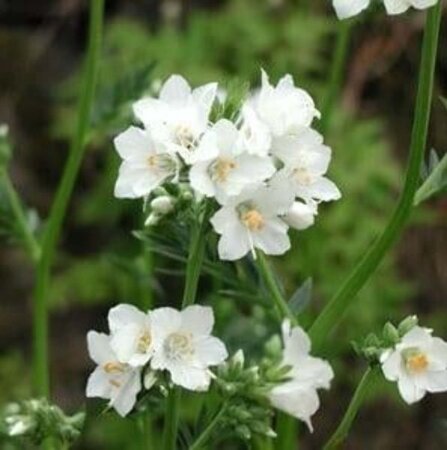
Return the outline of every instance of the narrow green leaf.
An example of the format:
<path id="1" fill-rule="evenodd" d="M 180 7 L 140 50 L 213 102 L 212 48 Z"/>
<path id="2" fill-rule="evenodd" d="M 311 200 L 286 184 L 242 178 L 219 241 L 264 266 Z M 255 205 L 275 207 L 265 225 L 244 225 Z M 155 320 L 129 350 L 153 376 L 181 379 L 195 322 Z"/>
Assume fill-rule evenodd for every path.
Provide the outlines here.
<path id="1" fill-rule="evenodd" d="M 443 191 L 447 190 L 447 152 L 439 161 L 439 159 L 435 152 L 431 152 L 429 165 L 432 169 L 422 185 L 417 191 L 415 196 L 414 205 L 418 205 L 424 201 Z"/>
<path id="2" fill-rule="evenodd" d="M 312 278 L 308 278 L 294 293 L 289 301 L 289 306 L 293 313 L 297 314 L 303 311 L 309 304 L 312 298 L 313 282 Z"/>

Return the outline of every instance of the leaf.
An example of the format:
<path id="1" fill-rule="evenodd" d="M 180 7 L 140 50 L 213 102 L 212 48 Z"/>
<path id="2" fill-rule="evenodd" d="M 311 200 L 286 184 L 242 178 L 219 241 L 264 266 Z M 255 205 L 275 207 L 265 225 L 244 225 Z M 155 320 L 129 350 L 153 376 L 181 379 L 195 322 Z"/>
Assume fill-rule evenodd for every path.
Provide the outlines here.
<path id="1" fill-rule="evenodd" d="M 440 159 L 434 150 L 431 151 L 428 166 L 428 175 L 422 185 L 415 194 L 414 205 L 416 206 L 437 194 L 447 189 L 447 153 Z"/>
<path id="2" fill-rule="evenodd" d="M 297 314 L 303 311 L 309 304 L 312 298 L 313 282 L 312 278 L 308 278 L 294 293 L 289 301 L 289 305 L 293 313 Z"/>

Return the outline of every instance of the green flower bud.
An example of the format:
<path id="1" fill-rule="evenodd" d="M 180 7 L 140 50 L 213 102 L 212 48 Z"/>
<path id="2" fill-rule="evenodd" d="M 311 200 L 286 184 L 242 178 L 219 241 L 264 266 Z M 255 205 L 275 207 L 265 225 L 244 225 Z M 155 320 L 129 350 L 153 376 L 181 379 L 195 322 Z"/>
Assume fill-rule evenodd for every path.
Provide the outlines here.
<path id="1" fill-rule="evenodd" d="M 392 344 L 392 345 L 396 344 L 401 341 L 400 340 L 400 336 L 398 331 L 394 325 L 389 322 L 385 324 L 383 331 L 383 337 L 386 342 Z"/>
<path id="2" fill-rule="evenodd" d="M 412 329 L 416 326 L 418 325 L 418 317 L 415 315 L 411 315 L 413 316 L 409 316 L 402 321 L 398 326 L 398 330 L 400 337 L 402 337 L 406 334 Z"/>

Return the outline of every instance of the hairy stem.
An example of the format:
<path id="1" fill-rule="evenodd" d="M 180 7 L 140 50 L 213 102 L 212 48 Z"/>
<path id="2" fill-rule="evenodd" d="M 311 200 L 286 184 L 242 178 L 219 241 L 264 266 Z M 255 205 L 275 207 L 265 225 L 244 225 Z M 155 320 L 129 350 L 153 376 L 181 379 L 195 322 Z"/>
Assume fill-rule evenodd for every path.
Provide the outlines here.
<path id="1" fill-rule="evenodd" d="M 196 450 L 203 449 L 204 444 L 211 438 L 213 432 L 214 432 L 226 410 L 226 404 L 223 404 L 222 406 L 211 422 L 207 425 L 205 429 L 189 448 L 189 450 Z"/>
<path id="2" fill-rule="evenodd" d="M 289 319 L 293 325 L 297 325 L 297 319 L 289 307 L 287 301 L 283 295 L 265 255 L 260 250 L 256 254 L 256 260 L 259 272 L 272 298 L 277 310 L 280 323 L 285 317 Z"/>
<path id="3" fill-rule="evenodd" d="M 195 303 L 196 299 L 198 285 L 205 249 L 206 241 L 205 228 L 207 217 L 207 213 L 205 209 L 202 217 L 193 227 L 191 231 L 190 245 L 186 269 L 186 275 L 182 303 L 182 309 Z M 168 398 L 163 440 L 163 450 L 175 450 L 176 446 L 180 402 L 181 398 L 181 392 L 179 388 L 173 388 L 170 392 Z"/>
<path id="4" fill-rule="evenodd" d="M 26 216 L 21 204 L 20 199 L 6 170 L 2 174 L 1 178 L 5 187 L 9 202 L 23 241 L 23 244 L 28 255 L 33 262 L 37 263 L 40 257 L 40 245 L 31 231 L 27 222 Z"/>
<path id="5" fill-rule="evenodd" d="M 342 419 L 337 429 L 325 445 L 323 450 L 337 449 L 346 438 L 362 404 L 369 390 L 377 379 L 379 371 L 379 367 L 368 368 L 364 374 L 360 382 L 355 391 L 347 410 Z"/>
<path id="6" fill-rule="evenodd" d="M 396 208 L 388 224 L 383 232 L 364 255 L 347 279 L 316 320 L 310 329 L 310 335 L 314 345 L 319 348 L 325 339 L 341 320 L 346 310 L 353 302 L 357 294 L 377 268 L 386 254 L 397 240 L 408 220 L 412 210 L 414 197 L 419 184 L 420 170 L 426 145 L 431 108 L 438 41 L 441 17 L 442 2 L 438 2 L 437 6 L 428 11 L 423 43 L 421 63 L 420 65 L 418 89 L 409 158 L 404 186 L 402 193 Z"/>
<path id="7" fill-rule="evenodd" d="M 45 231 L 42 240 L 42 251 L 37 267 L 37 277 L 34 298 L 33 338 L 34 346 L 34 378 L 36 395 L 49 396 L 48 345 L 48 333 L 47 329 L 48 321 L 47 301 L 50 273 L 62 224 L 83 156 L 93 100 L 97 77 L 101 43 L 103 20 L 104 0 L 90 0 L 90 9 L 89 40 L 87 59 L 78 109 L 77 127 L 70 148 L 69 155 L 49 216 Z"/>

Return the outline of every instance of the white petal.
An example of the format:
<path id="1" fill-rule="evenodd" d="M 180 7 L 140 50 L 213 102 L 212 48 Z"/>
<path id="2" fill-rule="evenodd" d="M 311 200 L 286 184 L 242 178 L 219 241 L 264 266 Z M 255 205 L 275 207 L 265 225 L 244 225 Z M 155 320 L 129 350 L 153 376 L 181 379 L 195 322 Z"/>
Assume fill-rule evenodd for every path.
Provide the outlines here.
<path id="1" fill-rule="evenodd" d="M 408 0 L 384 0 L 385 5 L 387 12 L 389 15 L 393 15 L 400 14 L 408 10 L 410 6 L 410 4 Z"/>
<path id="2" fill-rule="evenodd" d="M 406 374 L 402 374 L 398 380 L 398 385 L 399 391 L 402 397 L 407 404 L 412 404 L 420 400 L 425 396 L 426 392 L 424 389 L 419 388 L 411 377 Z"/>
<path id="3" fill-rule="evenodd" d="M 435 372 L 426 372 L 425 377 L 426 382 L 424 387 L 431 393 L 436 393 L 443 392 L 447 391 L 447 370 Z"/>
<path id="4" fill-rule="evenodd" d="M 407 333 L 403 337 L 401 343 L 396 347 L 401 348 L 409 347 L 426 348 L 431 345 L 433 339 L 431 335 L 431 330 L 419 326 L 415 326 Z"/>
<path id="5" fill-rule="evenodd" d="M 194 100 L 203 106 L 204 110 L 205 110 L 207 115 L 208 115 L 211 109 L 217 93 L 218 85 L 217 83 L 209 83 L 199 87 L 193 90 L 192 95 Z"/>
<path id="6" fill-rule="evenodd" d="M 209 170 L 209 162 L 196 162 L 191 168 L 189 173 L 189 177 L 190 183 L 193 189 L 202 194 L 206 196 L 211 197 L 215 195 L 215 187 L 213 182 L 210 177 L 208 170 Z"/>
<path id="7" fill-rule="evenodd" d="M 345 19 L 354 16 L 358 14 L 369 6 L 370 0 L 333 0 L 333 4 L 336 11 L 337 15 L 340 19 Z"/>
<path id="8" fill-rule="evenodd" d="M 136 402 L 137 395 L 141 389 L 140 371 L 134 371 L 129 373 L 127 378 L 124 382 L 123 386 L 119 390 L 115 398 L 112 399 L 111 403 L 110 403 L 120 416 L 124 417 L 132 410 Z"/>
<path id="9" fill-rule="evenodd" d="M 160 137 L 166 133 L 165 127 L 160 127 L 164 119 L 169 116 L 169 105 L 157 99 L 147 97 L 137 101 L 133 105 L 133 111 L 136 118 L 152 131 L 150 132 L 156 137 Z"/>
<path id="10" fill-rule="evenodd" d="M 439 338 L 435 337 L 432 340 L 431 345 L 429 351 L 430 356 L 430 360 L 436 361 L 437 363 L 441 365 L 445 368 L 447 368 L 447 342 Z"/>
<path id="11" fill-rule="evenodd" d="M 206 369 L 188 366 L 183 364 L 173 364 L 168 368 L 171 374 L 172 382 L 177 385 L 189 390 L 196 391 L 207 391 L 209 387 L 211 379 L 208 370 Z"/>
<path id="12" fill-rule="evenodd" d="M 114 139 L 114 145 L 121 158 L 126 159 L 136 157 L 140 157 L 150 152 L 153 148 L 153 143 L 151 138 L 147 131 L 141 129 L 133 126 L 131 126 L 126 130 Z"/>
<path id="13" fill-rule="evenodd" d="M 87 339 L 88 351 L 91 358 L 96 364 L 101 365 L 116 358 L 110 346 L 110 336 L 103 333 L 99 333 L 95 331 L 89 331 L 87 335 Z"/>
<path id="14" fill-rule="evenodd" d="M 201 338 L 195 341 L 195 355 L 199 362 L 205 367 L 221 364 L 228 357 L 228 353 L 226 348 L 223 342 L 217 338 L 212 336 L 207 336 L 209 337 Z"/>
<path id="15" fill-rule="evenodd" d="M 226 119 L 220 119 L 213 127 L 211 130 L 215 133 L 220 151 L 220 153 L 227 154 L 232 154 L 234 151 L 237 139 L 238 139 L 238 131 L 234 124 L 230 121 Z"/>
<path id="16" fill-rule="evenodd" d="M 433 6 L 439 1 L 442 1 L 440 0 L 411 0 L 411 3 L 414 8 L 421 9 L 426 9 Z"/>
<path id="17" fill-rule="evenodd" d="M 305 422 L 312 432 L 311 416 L 317 412 L 320 404 L 316 390 L 311 388 L 305 389 L 295 385 L 292 381 L 276 387 L 270 392 L 269 397 L 271 402 L 274 407 L 283 411 Z"/>
<path id="18" fill-rule="evenodd" d="M 142 334 L 146 330 L 137 324 L 129 324 L 118 329 L 113 335 L 111 342 L 111 347 L 115 352 L 119 361 L 123 363 L 127 363 L 134 367 L 137 367 L 145 365 L 151 356 L 151 345 L 145 353 L 138 352 L 138 344 Z"/>
<path id="19" fill-rule="evenodd" d="M 177 331 L 181 328 L 182 322 L 181 313 L 175 309 L 170 307 L 162 307 L 152 311 L 151 316 L 152 336 L 153 334 L 154 345 L 158 348 L 162 346 L 164 338 L 168 335 Z"/>
<path id="20" fill-rule="evenodd" d="M 240 259 L 250 252 L 251 248 L 251 242 L 248 230 L 239 223 L 235 223 L 231 228 L 226 228 L 218 243 L 218 251 L 220 259 L 232 261 Z"/>
<path id="21" fill-rule="evenodd" d="M 316 200 L 325 202 L 330 201 L 337 200 L 341 198 L 341 193 L 335 184 L 330 180 L 324 177 L 321 177 L 316 181 L 308 187 L 308 192 L 311 198 Z"/>
<path id="22" fill-rule="evenodd" d="M 289 361 L 293 361 L 295 356 L 300 356 L 309 354 L 311 347 L 311 342 L 309 337 L 306 333 L 301 327 L 297 326 L 291 329 L 289 327 L 287 322 L 283 323 L 282 332 L 283 330 L 284 352 L 284 357 Z"/>
<path id="23" fill-rule="evenodd" d="M 110 309 L 108 316 L 108 322 L 111 333 L 113 333 L 126 325 L 135 324 L 145 326 L 148 316 L 141 311 L 136 307 L 132 305 L 128 304 L 120 304 Z"/>
<path id="24" fill-rule="evenodd" d="M 191 89 L 188 83 L 182 76 L 178 75 L 172 75 L 164 84 L 160 92 L 159 98 L 164 101 L 173 105 L 177 105 L 186 103 L 188 99 L 191 94 Z"/>
<path id="25" fill-rule="evenodd" d="M 229 206 L 224 206 L 216 212 L 210 220 L 211 224 L 212 224 L 215 231 L 220 234 L 227 232 L 227 230 L 233 230 L 235 226 L 239 224 L 239 219 L 237 213 L 234 208 L 235 207 Z"/>
<path id="26" fill-rule="evenodd" d="M 261 212 L 268 217 L 286 214 L 290 209 L 295 199 L 294 193 L 288 180 L 282 178 L 278 172 L 272 179 L 269 187 L 260 187 L 253 195 L 253 199 L 256 205 L 260 208 Z"/>
<path id="27" fill-rule="evenodd" d="M 320 358 L 309 356 L 296 357 L 291 362 L 293 365 L 292 374 L 294 382 L 296 382 L 304 386 L 310 386 L 314 388 L 320 388 L 329 389 L 332 380 L 334 376 L 332 368 L 328 362 Z"/>
<path id="28" fill-rule="evenodd" d="M 386 379 L 392 381 L 396 381 L 400 376 L 403 370 L 402 365 L 402 357 L 400 351 L 387 352 L 386 356 L 382 360 L 382 370 Z"/>
<path id="29" fill-rule="evenodd" d="M 94 398 L 96 397 L 105 399 L 109 399 L 111 395 L 111 384 L 109 383 L 109 379 L 101 367 L 97 367 L 94 371 L 89 377 L 87 382 L 86 393 L 87 398 Z"/>
<path id="30" fill-rule="evenodd" d="M 191 305 L 184 309 L 181 313 L 182 324 L 181 326 L 182 330 L 186 330 L 189 331 L 195 335 L 210 335 L 211 332 L 214 325 L 214 314 L 212 308 L 207 306 L 195 305 Z"/>
<path id="31" fill-rule="evenodd" d="M 190 150 L 187 150 L 189 155 L 186 159 L 189 164 L 194 164 L 200 162 L 207 162 L 209 163 L 219 155 L 218 137 L 213 128 L 203 135 L 197 148 L 191 152 Z"/>
<path id="32" fill-rule="evenodd" d="M 252 237 L 255 247 L 261 249 L 265 254 L 272 255 L 279 255 L 283 254 L 290 249 L 291 245 L 287 232 L 288 228 L 286 224 L 280 220 L 272 218 L 268 220 L 260 231 L 252 233 Z"/>

